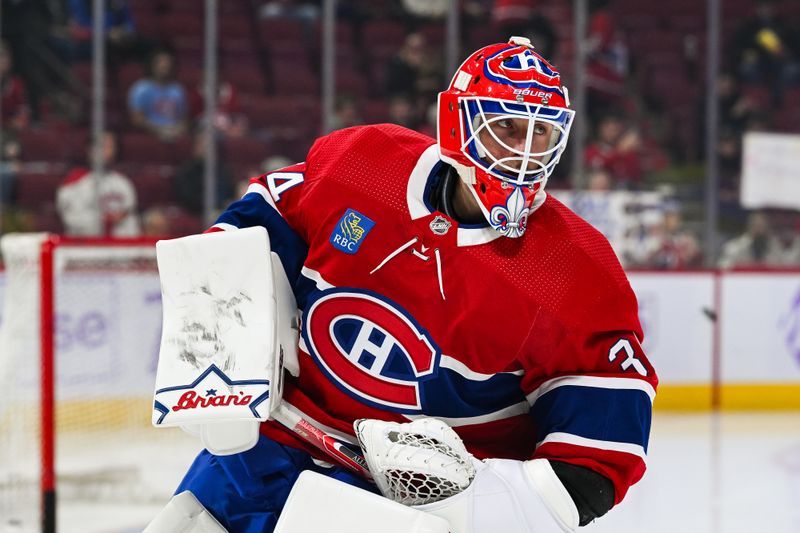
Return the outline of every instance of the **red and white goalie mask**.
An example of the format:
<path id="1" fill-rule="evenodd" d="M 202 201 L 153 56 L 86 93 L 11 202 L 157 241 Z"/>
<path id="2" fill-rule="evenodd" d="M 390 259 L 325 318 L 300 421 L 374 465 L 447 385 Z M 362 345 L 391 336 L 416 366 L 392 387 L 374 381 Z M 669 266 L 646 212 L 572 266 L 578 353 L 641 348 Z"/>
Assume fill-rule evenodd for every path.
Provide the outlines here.
<path id="1" fill-rule="evenodd" d="M 546 60 L 535 52 L 528 39 L 513 36 L 509 43 L 489 45 L 473 53 L 458 69 L 448 89 L 438 95 L 438 143 L 441 159 L 454 167 L 463 181 L 468 185 L 490 225 L 505 237 L 520 237 L 525 231 L 529 213 L 545 200 L 544 187 L 565 149 L 574 113 L 570 108 L 567 89 L 561 85 L 560 75 Z"/>

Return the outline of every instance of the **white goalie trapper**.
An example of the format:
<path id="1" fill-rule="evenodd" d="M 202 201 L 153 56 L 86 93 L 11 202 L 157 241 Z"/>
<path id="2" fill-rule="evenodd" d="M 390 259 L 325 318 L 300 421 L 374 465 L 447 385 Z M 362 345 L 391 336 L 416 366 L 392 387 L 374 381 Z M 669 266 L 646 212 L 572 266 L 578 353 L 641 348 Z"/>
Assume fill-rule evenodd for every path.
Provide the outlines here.
<path id="1" fill-rule="evenodd" d="M 579 518 L 577 508 L 546 458 L 523 461 L 503 459 L 478 460 L 468 452 L 458 435 L 442 421 L 434 418 L 422 418 L 409 423 L 399 423 L 365 419 L 354 422 L 355 432 L 374 480 L 382 494 L 389 499 L 446 519 L 452 533 L 571 533 L 577 530 Z"/>
<path id="2" fill-rule="evenodd" d="M 281 401 L 283 367 L 297 375 L 297 308 L 288 280 L 277 255 L 270 252 L 268 235 L 263 226 L 245 229 L 205 234 L 158 242 L 156 247 L 162 294 L 163 327 L 155 387 L 153 423 L 157 427 L 178 426 L 200 435 L 206 448 L 219 455 L 237 453 L 253 446 L 258 438 L 258 425 L 267 419 Z"/>

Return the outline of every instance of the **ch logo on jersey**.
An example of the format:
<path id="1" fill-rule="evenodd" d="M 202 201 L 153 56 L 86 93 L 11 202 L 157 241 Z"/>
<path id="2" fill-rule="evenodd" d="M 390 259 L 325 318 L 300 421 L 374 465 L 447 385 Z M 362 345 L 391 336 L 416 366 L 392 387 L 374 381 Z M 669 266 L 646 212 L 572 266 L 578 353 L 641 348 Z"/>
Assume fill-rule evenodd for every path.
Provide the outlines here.
<path id="1" fill-rule="evenodd" d="M 358 250 L 364 237 L 369 233 L 375 224 L 375 222 L 363 215 L 349 208 L 339 221 L 330 238 L 330 242 L 336 248 L 348 254 L 355 254 Z"/>
<path id="2" fill-rule="evenodd" d="M 552 85 L 543 88 L 561 93 L 556 81 L 558 76 L 551 66 L 527 48 L 521 52 L 517 46 L 500 51 L 486 61 L 485 66 L 488 77 L 496 81 L 512 82 L 516 85 L 523 84 L 531 81 L 531 74 L 528 72 L 532 69 L 554 81 Z M 530 84 L 539 86 L 538 82 Z"/>
<path id="3" fill-rule="evenodd" d="M 422 412 L 421 382 L 436 376 L 441 352 L 428 334 L 404 311 L 391 301 L 370 292 L 353 289 L 334 289 L 325 291 L 309 305 L 303 325 L 303 337 L 309 352 L 323 372 L 344 392 L 360 401 L 380 408 L 409 413 Z"/>

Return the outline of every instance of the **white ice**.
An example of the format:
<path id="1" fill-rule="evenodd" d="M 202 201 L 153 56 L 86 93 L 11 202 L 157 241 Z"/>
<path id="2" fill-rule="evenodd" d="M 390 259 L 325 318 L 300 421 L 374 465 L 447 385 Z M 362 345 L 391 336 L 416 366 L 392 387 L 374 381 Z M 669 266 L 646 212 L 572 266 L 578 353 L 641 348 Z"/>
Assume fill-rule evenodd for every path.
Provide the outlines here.
<path id="1" fill-rule="evenodd" d="M 648 456 L 648 470 L 643 480 L 633 487 L 621 505 L 593 524 L 580 530 L 586 533 L 798 533 L 800 527 L 800 413 L 694 414 L 655 414 Z M 168 448 L 150 443 L 132 443 L 114 452 L 115 456 L 147 458 L 145 476 L 148 484 L 158 484 L 162 495 L 148 503 L 128 504 L 62 502 L 58 511 L 59 533 L 138 533 L 161 507 L 194 457 L 199 445 L 188 436 L 185 440 Z M 33 528 L 7 528 L 7 532 L 37 531 Z"/>

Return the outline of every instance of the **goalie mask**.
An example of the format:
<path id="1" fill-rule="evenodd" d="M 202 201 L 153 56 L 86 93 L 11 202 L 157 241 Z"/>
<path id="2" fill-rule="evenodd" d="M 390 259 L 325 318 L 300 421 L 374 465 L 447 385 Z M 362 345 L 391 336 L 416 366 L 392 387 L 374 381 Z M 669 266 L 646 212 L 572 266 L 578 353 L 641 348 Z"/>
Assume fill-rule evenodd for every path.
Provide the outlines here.
<path id="1" fill-rule="evenodd" d="M 473 195 L 490 225 L 505 237 L 520 237 L 525 231 L 529 213 L 545 199 L 543 189 L 565 149 L 574 112 L 570 110 L 567 89 L 561 85 L 560 75 L 547 61 L 535 52 L 528 39 L 513 36 L 508 43 L 490 45 L 475 52 L 460 66 L 447 90 L 439 94 L 438 111 L 438 143 L 441 159 L 454 167 Z"/>

